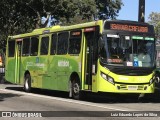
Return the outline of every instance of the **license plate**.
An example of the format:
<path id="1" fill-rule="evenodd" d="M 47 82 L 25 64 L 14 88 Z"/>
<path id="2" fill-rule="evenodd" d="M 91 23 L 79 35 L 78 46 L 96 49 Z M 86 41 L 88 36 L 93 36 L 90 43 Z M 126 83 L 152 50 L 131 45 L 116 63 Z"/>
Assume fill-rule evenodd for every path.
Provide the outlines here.
<path id="1" fill-rule="evenodd" d="M 138 86 L 128 86 L 128 90 L 137 90 Z"/>

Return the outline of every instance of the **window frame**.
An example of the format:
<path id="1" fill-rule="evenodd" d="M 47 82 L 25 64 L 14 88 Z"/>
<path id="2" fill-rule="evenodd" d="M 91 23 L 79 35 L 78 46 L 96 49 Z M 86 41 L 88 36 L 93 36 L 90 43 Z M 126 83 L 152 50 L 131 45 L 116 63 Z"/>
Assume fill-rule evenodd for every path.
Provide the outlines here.
<path id="1" fill-rule="evenodd" d="M 38 56 L 39 50 L 39 42 L 40 44 L 39 40 L 39 36 L 33 36 L 31 37 L 30 38 L 30 56 Z M 37 38 L 38 42 L 37 49 L 37 51 L 33 51 L 32 50 L 32 38 Z M 37 54 L 33 54 L 32 52 L 36 53 L 37 52 Z M 34 49 L 35 47 L 36 46 L 33 47 Z"/>
<path id="2" fill-rule="evenodd" d="M 82 44 L 82 30 L 80 29 L 70 31 L 70 36 L 68 41 L 69 42 L 69 45 L 68 45 L 68 54 L 75 54 L 76 55 L 76 54 L 80 54 L 81 51 L 81 44 Z M 77 41 L 79 38 L 80 42 L 78 46 L 79 46 L 79 49 L 76 48 L 77 46 L 75 46 L 75 44 L 77 45 L 77 43 L 75 42 L 75 44 L 73 45 L 70 44 L 72 39 L 73 40 L 74 39 L 74 41 Z M 72 48 L 73 49 L 72 52 L 70 51 L 71 50 L 70 48 Z M 80 35 L 76 35 L 76 34 L 80 34 Z M 72 47 L 75 46 L 75 48 Z M 74 33 L 75 35 L 73 35 Z M 79 33 L 79 32 L 81 32 Z M 78 51 L 76 52 L 76 51 Z M 73 42 L 72 43 L 73 43 Z"/>
<path id="3" fill-rule="evenodd" d="M 50 37 L 48 34 L 47 36 L 43 36 L 41 37 L 40 50 L 40 55 L 48 55 L 49 51 L 49 47 Z M 48 41 L 47 44 L 46 48 L 47 47 L 46 51 L 47 49 L 47 53 L 42 54 L 42 50 L 44 50 L 41 48 L 45 47 L 43 45 L 45 44 L 42 44 L 43 39 L 45 41 Z M 42 38 L 44 38 L 49 38 L 46 40 Z M 43 42 L 45 43 L 47 42 Z"/>
<path id="4" fill-rule="evenodd" d="M 22 57 L 29 56 L 31 51 L 31 38 L 30 37 L 27 37 L 23 38 L 22 49 Z M 27 56 L 25 53 L 25 55 L 23 54 L 24 48 L 23 50 L 24 46 L 23 48 L 24 44 L 24 39 L 30 39 L 29 40 L 28 52 Z"/>
<path id="5" fill-rule="evenodd" d="M 15 47 L 16 49 L 15 44 L 16 43 L 15 39 L 11 39 L 13 40 L 9 40 L 8 43 L 8 57 L 14 57 L 15 55 Z M 14 42 L 14 50 L 10 50 L 10 45 L 9 44 L 10 42 Z M 10 55 L 10 52 L 13 51 L 13 55 Z M 12 48 L 11 47 L 11 49 L 12 49 Z"/>
<path id="6" fill-rule="evenodd" d="M 58 33 L 57 47 L 57 53 L 56 51 L 57 55 L 66 55 L 68 52 L 68 47 L 69 35 L 70 35 L 69 31 L 64 31 L 66 32 L 62 32 Z M 65 38 L 66 36 L 59 36 L 63 34 L 67 34 L 67 38 L 67 39 L 68 40 L 64 39 L 61 38 Z M 63 46 L 65 45 L 65 41 L 67 46 L 64 46 L 67 48 L 63 48 Z M 59 46 L 59 40 L 61 42 Z M 60 46 L 60 50 L 59 48 Z M 62 52 L 61 53 L 61 51 L 62 51 Z"/>
<path id="7" fill-rule="evenodd" d="M 58 34 L 57 33 L 53 33 L 51 34 L 50 55 L 54 55 L 57 54 L 57 46 L 58 46 Z M 55 39 L 53 39 L 53 35 L 55 35 L 56 36 L 56 40 Z M 55 43 L 54 45 L 52 43 L 54 41 Z M 56 49 L 52 49 L 52 47 Z M 53 52 L 52 51 L 53 50 Z M 52 46 L 53 45 L 53 46 Z"/>

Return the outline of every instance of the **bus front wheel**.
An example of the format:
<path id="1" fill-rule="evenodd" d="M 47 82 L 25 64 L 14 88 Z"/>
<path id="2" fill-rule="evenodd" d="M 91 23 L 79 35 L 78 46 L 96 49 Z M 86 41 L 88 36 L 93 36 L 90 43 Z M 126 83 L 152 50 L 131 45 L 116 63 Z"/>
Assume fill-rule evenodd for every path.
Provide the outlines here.
<path id="1" fill-rule="evenodd" d="M 28 73 L 25 77 L 24 84 L 24 89 L 26 92 L 30 92 L 31 90 L 31 78 L 29 74 Z"/>

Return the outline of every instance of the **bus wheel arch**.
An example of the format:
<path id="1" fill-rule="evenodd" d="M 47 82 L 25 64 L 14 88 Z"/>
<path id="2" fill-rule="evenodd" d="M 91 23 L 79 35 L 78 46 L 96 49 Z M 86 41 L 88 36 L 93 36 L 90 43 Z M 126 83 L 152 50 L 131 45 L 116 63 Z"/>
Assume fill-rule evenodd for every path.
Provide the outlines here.
<path id="1" fill-rule="evenodd" d="M 81 90 L 80 92 L 81 86 L 80 87 L 81 83 L 80 85 L 80 79 L 77 73 L 75 72 L 73 72 L 70 77 L 69 86 L 69 97 L 72 97 L 74 99 L 81 99 L 81 95 L 82 97 L 81 92 Z"/>
<path id="2" fill-rule="evenodd" d="M 155 81 L 156 83 L 160 83 L 160 72 L 158 71 L 156 71 L 155 74 Z"/>
<path id="3" fill-rule="evenodd" d="M 30 92 L 31 90 L 31 79 L 30 72 L 28 71 L 26 71 L 24 75 L 24 91 L 26 92 Z"/>

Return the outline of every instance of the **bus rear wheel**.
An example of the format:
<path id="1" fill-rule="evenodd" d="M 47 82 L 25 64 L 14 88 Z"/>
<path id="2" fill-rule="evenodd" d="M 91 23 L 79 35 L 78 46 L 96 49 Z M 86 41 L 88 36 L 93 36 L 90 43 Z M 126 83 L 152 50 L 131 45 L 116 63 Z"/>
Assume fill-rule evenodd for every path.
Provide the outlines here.
<path id="1" fill-rule="evenodd" d="M 25 77 L 24 82 L 24 89 L 26 92 L 30 92 L 31 90 L 31 78 L 29 74 L 28 73 Z"/>
<path id="2" fill-rule="evenodd" d="M 80 84 L 77 80 L 73 80 L 72 85 L 72 98 L 74 99 L 78 99 L 76 100 L 81 99 L 82 99 L 82 92 L 80 90 Z"/>

